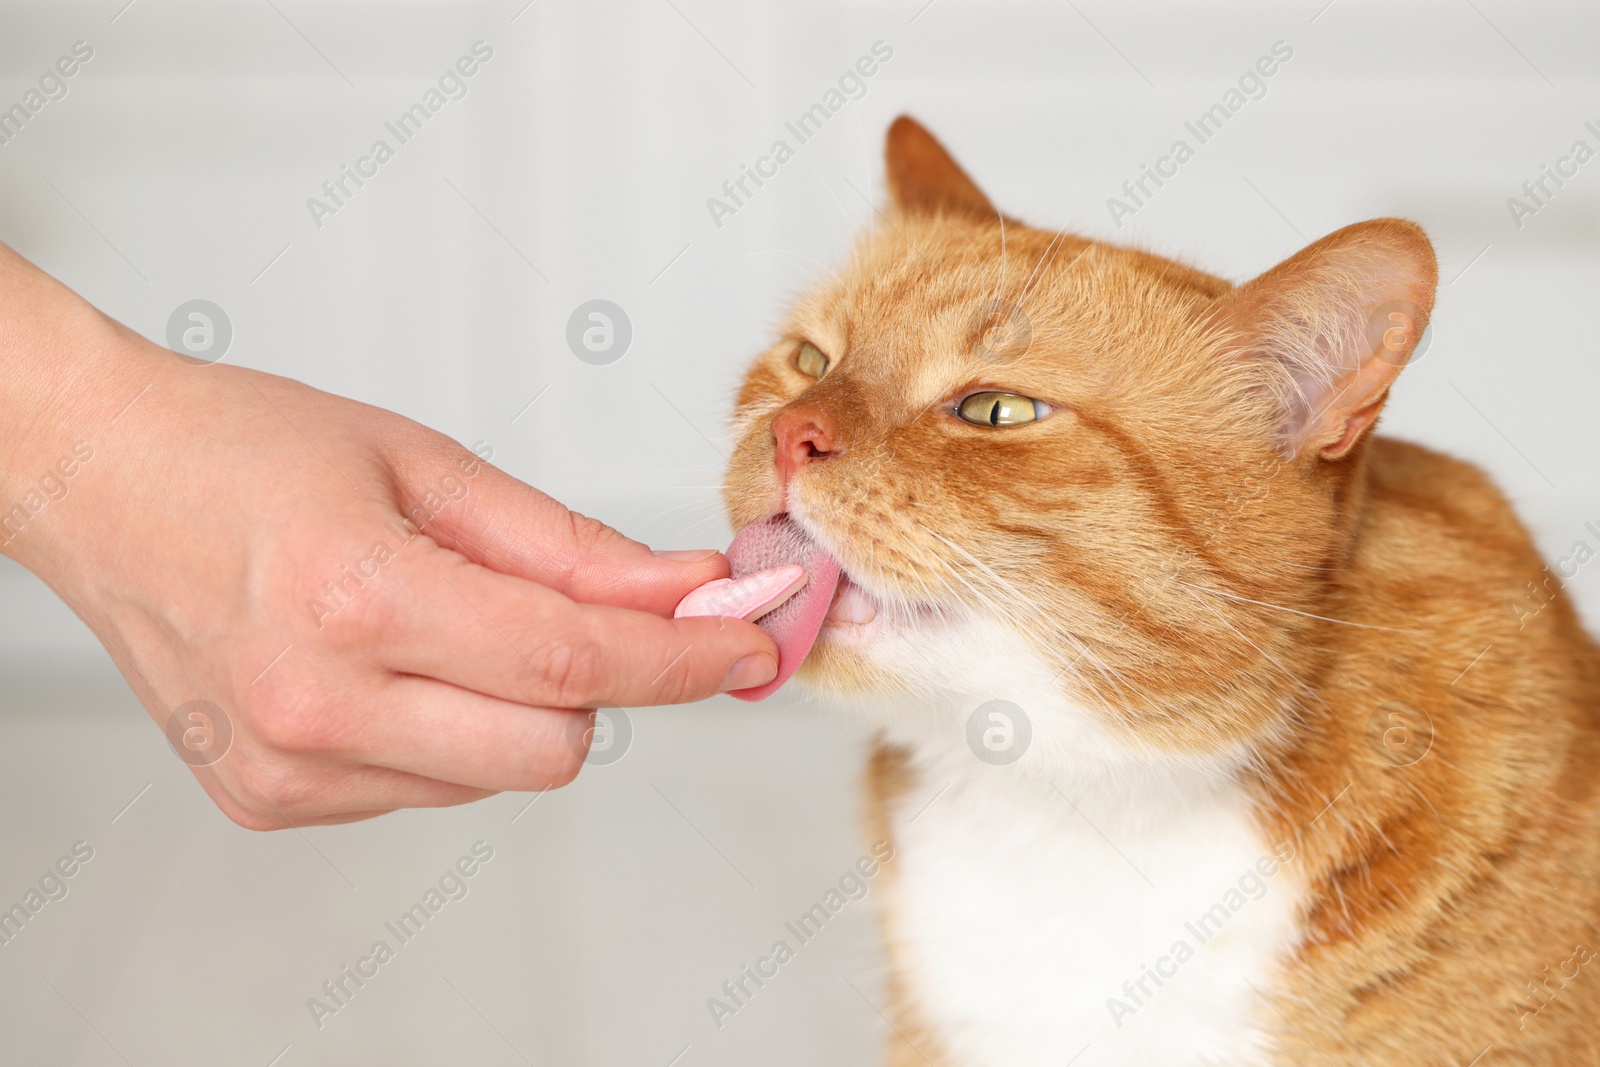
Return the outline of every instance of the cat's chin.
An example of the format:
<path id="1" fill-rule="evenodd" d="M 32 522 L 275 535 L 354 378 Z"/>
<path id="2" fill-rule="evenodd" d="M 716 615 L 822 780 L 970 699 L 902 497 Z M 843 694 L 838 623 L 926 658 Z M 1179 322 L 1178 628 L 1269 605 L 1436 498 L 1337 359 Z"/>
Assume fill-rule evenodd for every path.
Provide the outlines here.
<path id="1" fill-rule="evenodd" d="M 866 586 L 853 580 L 848 571 L 843 571 L 813 647 L 794 677 L 807 689 L 837 696 L 902 693 L 916 686 L 917 669 L 906 673 L 907 649 L 917 649 L 948 634 L 952 624 L 950 613 L 931 606 L 897 602 L 891 607 Z M 914 651 L 909 658 L 913 662 L 919 658 Z"/>
<path id="2" fill-rule="evenodd" d="M 841 574 L 835 593 L 813 647 L 796 674 L 796 680 L 813 692 L 839 695 L 858 695 L 894 687 L 876 662 L 877 646 L 900 629 L 878 599 L 845 572 Z"/>

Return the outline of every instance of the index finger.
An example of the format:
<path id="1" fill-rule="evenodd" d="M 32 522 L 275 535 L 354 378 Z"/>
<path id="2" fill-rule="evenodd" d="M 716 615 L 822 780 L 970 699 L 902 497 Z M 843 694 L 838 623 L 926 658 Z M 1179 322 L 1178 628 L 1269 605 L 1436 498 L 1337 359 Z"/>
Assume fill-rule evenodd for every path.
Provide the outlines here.
<path id="1" fill-rule="evenodd" d="M 426 532 L 439 544 L 497 572 L 518 576 L 554 588 L 577 600 L 637 609 L 666 615 L 691 588 L 728 575 L 728 561 L 717 551 L 657 553 L 597 520 L 571 511 L 558 501 L 479 459 L 463 459 L 472 472 L 465 481 L 453 479 L 460 488 L 460 499 L 426 517 Z M 402 470 L 409 496 L 427 493 L 434 467 Z"/>
<path id="2" fill-rule="evenodd" d="M 691 702 L 730 690 L 760 685 L 776 676 L 779 654 L 773 641 L 757 626 L 732 618 L 664 618 L 651 613 L 612 606 L 579 604 L 561 593 L 522 578 L 496 573 L 446 551 L 419 561 L 428 575 L 385 622 L 383 641 L 385 663 L 393 669 L 432 678 L 503 699 L 545 707 L 591 708 L 601 704 L 636 707 Z"/>

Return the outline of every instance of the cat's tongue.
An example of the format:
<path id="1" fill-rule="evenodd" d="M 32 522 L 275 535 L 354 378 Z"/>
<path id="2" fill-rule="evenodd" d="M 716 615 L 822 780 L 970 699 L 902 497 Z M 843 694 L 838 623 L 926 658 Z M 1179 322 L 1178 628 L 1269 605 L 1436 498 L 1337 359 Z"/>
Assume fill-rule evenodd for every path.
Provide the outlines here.
<path id="1" fill-rule="evenodd" d="M 794 674 L 813 646 L 823 624 L 840 577 L 840 567 L 835 557 L 818 545 L 784 514 L 762 522 L 749 525 L 738 532 L 726 552 L 730 567 L 730 577 L 735 581 L 749 574 L 791 564 L 802 566 L 807 573 L 807 584 L 785 602 L 756 621 L 777 644 L 780 656 L 777 676 L 765 685 L 732 692 L 732 696 L 749 701 L 761 701 L 779 688 Z"/>

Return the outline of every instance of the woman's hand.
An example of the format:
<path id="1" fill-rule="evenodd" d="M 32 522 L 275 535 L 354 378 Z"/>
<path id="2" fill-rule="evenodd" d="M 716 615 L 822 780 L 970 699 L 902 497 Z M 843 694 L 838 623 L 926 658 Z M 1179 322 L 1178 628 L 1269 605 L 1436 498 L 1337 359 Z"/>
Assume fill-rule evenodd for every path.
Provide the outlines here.
<path id="1" fill-rule="evenodd" d="M 454 442 L 403 417 L 266 374 L 228 366 L 195 366 L 123 329 L 0 245 L 0 414 L 7 428 L 0 451 L 0 548 L 43 578 L 96 633 L 155 720 L 165 728 L 213 800 L 237 823 L 256 829 L 356 820 L 401 807 L 453 805 L 504 790 L 542 790 L 571 781 L 587 752 L 588 708 L 675 703 L 762 684 L 776 674 L 777 649 L 756 626 L 735 619 L 668 618 L 687 591 L 728 573 L 717 552 L 659 555 L 498 471 Z"/>

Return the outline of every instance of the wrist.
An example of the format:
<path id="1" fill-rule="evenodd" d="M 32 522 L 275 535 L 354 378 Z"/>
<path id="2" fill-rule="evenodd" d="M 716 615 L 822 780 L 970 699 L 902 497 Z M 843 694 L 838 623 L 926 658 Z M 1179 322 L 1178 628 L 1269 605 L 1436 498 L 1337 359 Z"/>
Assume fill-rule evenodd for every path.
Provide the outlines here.
<path id="1" fill-rule="evenodd" d="M 0 245 L 0 427 L 0 554 L 8 555 L 34 570 L 55 551 L 62 524 L 68 498 L 86 483 L 85 472 L 94 467 L 125 408 L 172 368 L 153 345 L 110 319 Z"/>

